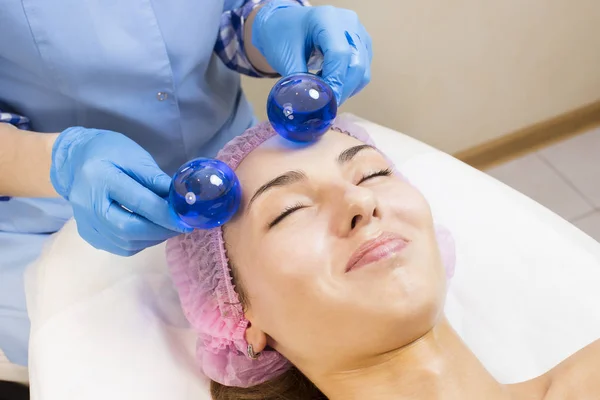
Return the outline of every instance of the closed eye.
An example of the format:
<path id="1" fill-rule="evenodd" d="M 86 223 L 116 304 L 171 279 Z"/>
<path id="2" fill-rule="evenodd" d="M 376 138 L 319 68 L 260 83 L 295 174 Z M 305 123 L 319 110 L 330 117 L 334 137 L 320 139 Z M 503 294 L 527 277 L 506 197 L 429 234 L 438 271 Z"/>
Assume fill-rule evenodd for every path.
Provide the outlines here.
<path id="1" fill-rule="evenodd" d="M 268 228 L 272 228 L 288 216 L 297 211 L 303 208 L 306 208 L 307 206 L 301 203 L 297 203 L 293 205 L 286 207 L 274 220 L 269 223 Z M 391 168 L 388 168 L 366 174 L 361 178 L 357 184 L 358 185 L 370 179 L 382 176 L 391 176 L 393 172 L 392 172 Z"/>
<path id="2" fill-rule="evenodd" d="M 383 169 L 378 171 L 372 172 L 368 174 L 363 175 L 363 176 L 357 184 L 358 185 L 368 180 L 376 177 L 385 176 L 391 176 L 392 172 L 391 168 L 386 168 L 388 169 Z"/>
<path id="3" fill-rule="evenodd" d="M 298 210 L 306 207 L 304 204 L 300 203 L 296 203 L 296 204 L 286 207 L 281 214 L 275 218 L 272 222 L 269 223 L 268 227 L 271 228 L 276 225 L 289 215 Z"/>

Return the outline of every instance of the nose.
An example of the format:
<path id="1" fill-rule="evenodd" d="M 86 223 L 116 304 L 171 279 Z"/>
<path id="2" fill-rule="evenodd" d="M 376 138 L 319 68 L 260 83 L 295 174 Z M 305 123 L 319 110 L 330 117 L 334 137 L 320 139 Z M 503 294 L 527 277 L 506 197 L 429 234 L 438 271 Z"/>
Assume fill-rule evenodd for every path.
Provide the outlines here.
<path id="1" fill-rule="evenodd" d="M 356 186 L 348 186 L 343 192 L 340 203 L 336 206 L 339 210 L 338 216 L 336 224 L 339 236 L 348 236 L 372 222 L 373 219 L 379 217 L 379 212 L 375 195 L 371 190 Z"/>

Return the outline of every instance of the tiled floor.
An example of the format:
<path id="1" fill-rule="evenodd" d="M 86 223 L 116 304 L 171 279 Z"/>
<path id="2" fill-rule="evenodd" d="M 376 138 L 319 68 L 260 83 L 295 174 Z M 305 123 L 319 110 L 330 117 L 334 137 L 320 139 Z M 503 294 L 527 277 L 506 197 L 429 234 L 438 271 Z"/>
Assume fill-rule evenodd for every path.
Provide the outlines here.
<path id="1" fill-rule="evenodd" d="M 570 221 L 600 242 L 600 127 L 550 146 L 541 150 L 484 171 L 525 194 Z"/>

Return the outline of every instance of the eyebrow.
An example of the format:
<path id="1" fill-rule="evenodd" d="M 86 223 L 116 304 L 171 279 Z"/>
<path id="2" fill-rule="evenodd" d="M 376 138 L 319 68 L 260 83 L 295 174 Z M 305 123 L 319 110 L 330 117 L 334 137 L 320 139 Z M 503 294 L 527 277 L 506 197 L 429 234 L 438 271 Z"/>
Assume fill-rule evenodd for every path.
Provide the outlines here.
<path id="1" fill-rule="evenodd" d="M 342 152 L 338 157 L 337 161 L 339 164 L 343 164 L 348 162 L 350 161 L 360 152 L 367 149 L 375 150 L 376 149 L 372 146 L 367 144 L 362 144 L 364 145 L 358 145 L 347 149 Z"/>
<path id="2" fill-rule="evenodd" d="M 271 189 L 278 187 L 290 185 L 297 182 L 307 179 L 307 177 L 305 173 L 301 171 L 289 171 L 271 180 L 260 187 L 255 193 L 251 199 L 249 203 L 248 207 L 261 195 Z"/>
<path id="3" fill-rule="evenodd" d="M 254 194 L 249 202 L 247 209 L 249 209 L 253 202 L 261 195 L 274 188 L 279 187 L 287 186 L 307 179 L 307 175 L 302 171 L 289 171 L 281 175 L 280 175 L 261 186 Z M 376 150 L 373 146 L 366 144 L 351 147 L 341 152 L 337 158 L 337 163 L 341 165 L 349 162 L 359 153 L 364 150 L 371 149 Z"/>

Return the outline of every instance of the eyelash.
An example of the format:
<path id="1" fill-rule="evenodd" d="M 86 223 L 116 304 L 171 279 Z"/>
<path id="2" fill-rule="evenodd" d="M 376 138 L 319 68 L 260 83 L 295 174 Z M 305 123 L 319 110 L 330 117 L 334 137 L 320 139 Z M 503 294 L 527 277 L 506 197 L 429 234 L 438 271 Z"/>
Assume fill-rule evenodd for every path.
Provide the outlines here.
<path id="1" fill-rule="evenodd" d="M 305 207 L 305 205 L 301 203 L 297 203 L 293 205 L 286 207 L 281 214 L 277 217 L 269 224 L 269 228 L 271 228 L 274 226 L 286 217 L 292 213 L 300 209 Z"/>
<path id="2" fill-rule="evenodd" d="M 287 207 L 286 207 L 279 216 L 276 217 L 273 221 L 269 223 L 269 228 L 271 228 L 280 222 L 285 218 L 294 212 L 298 210 L 307 207 L 303 204 L 299 202 L 295 204 Z M 357 184 L 358 185 L 370 179 L 381 176 L 391 176 L 392 172 L 391 168 L 387 168 L 367 174 L 362 177 Z"/>
<path id="3" fill-rule="evenodd" d="M 359 182 L 358 181 L 358 185 L 369 179 L 380 176 L 391 176 L 392 174 L 392 170 L 391 168 L 388 168 L 373 172 L 363 176 Z"/>

